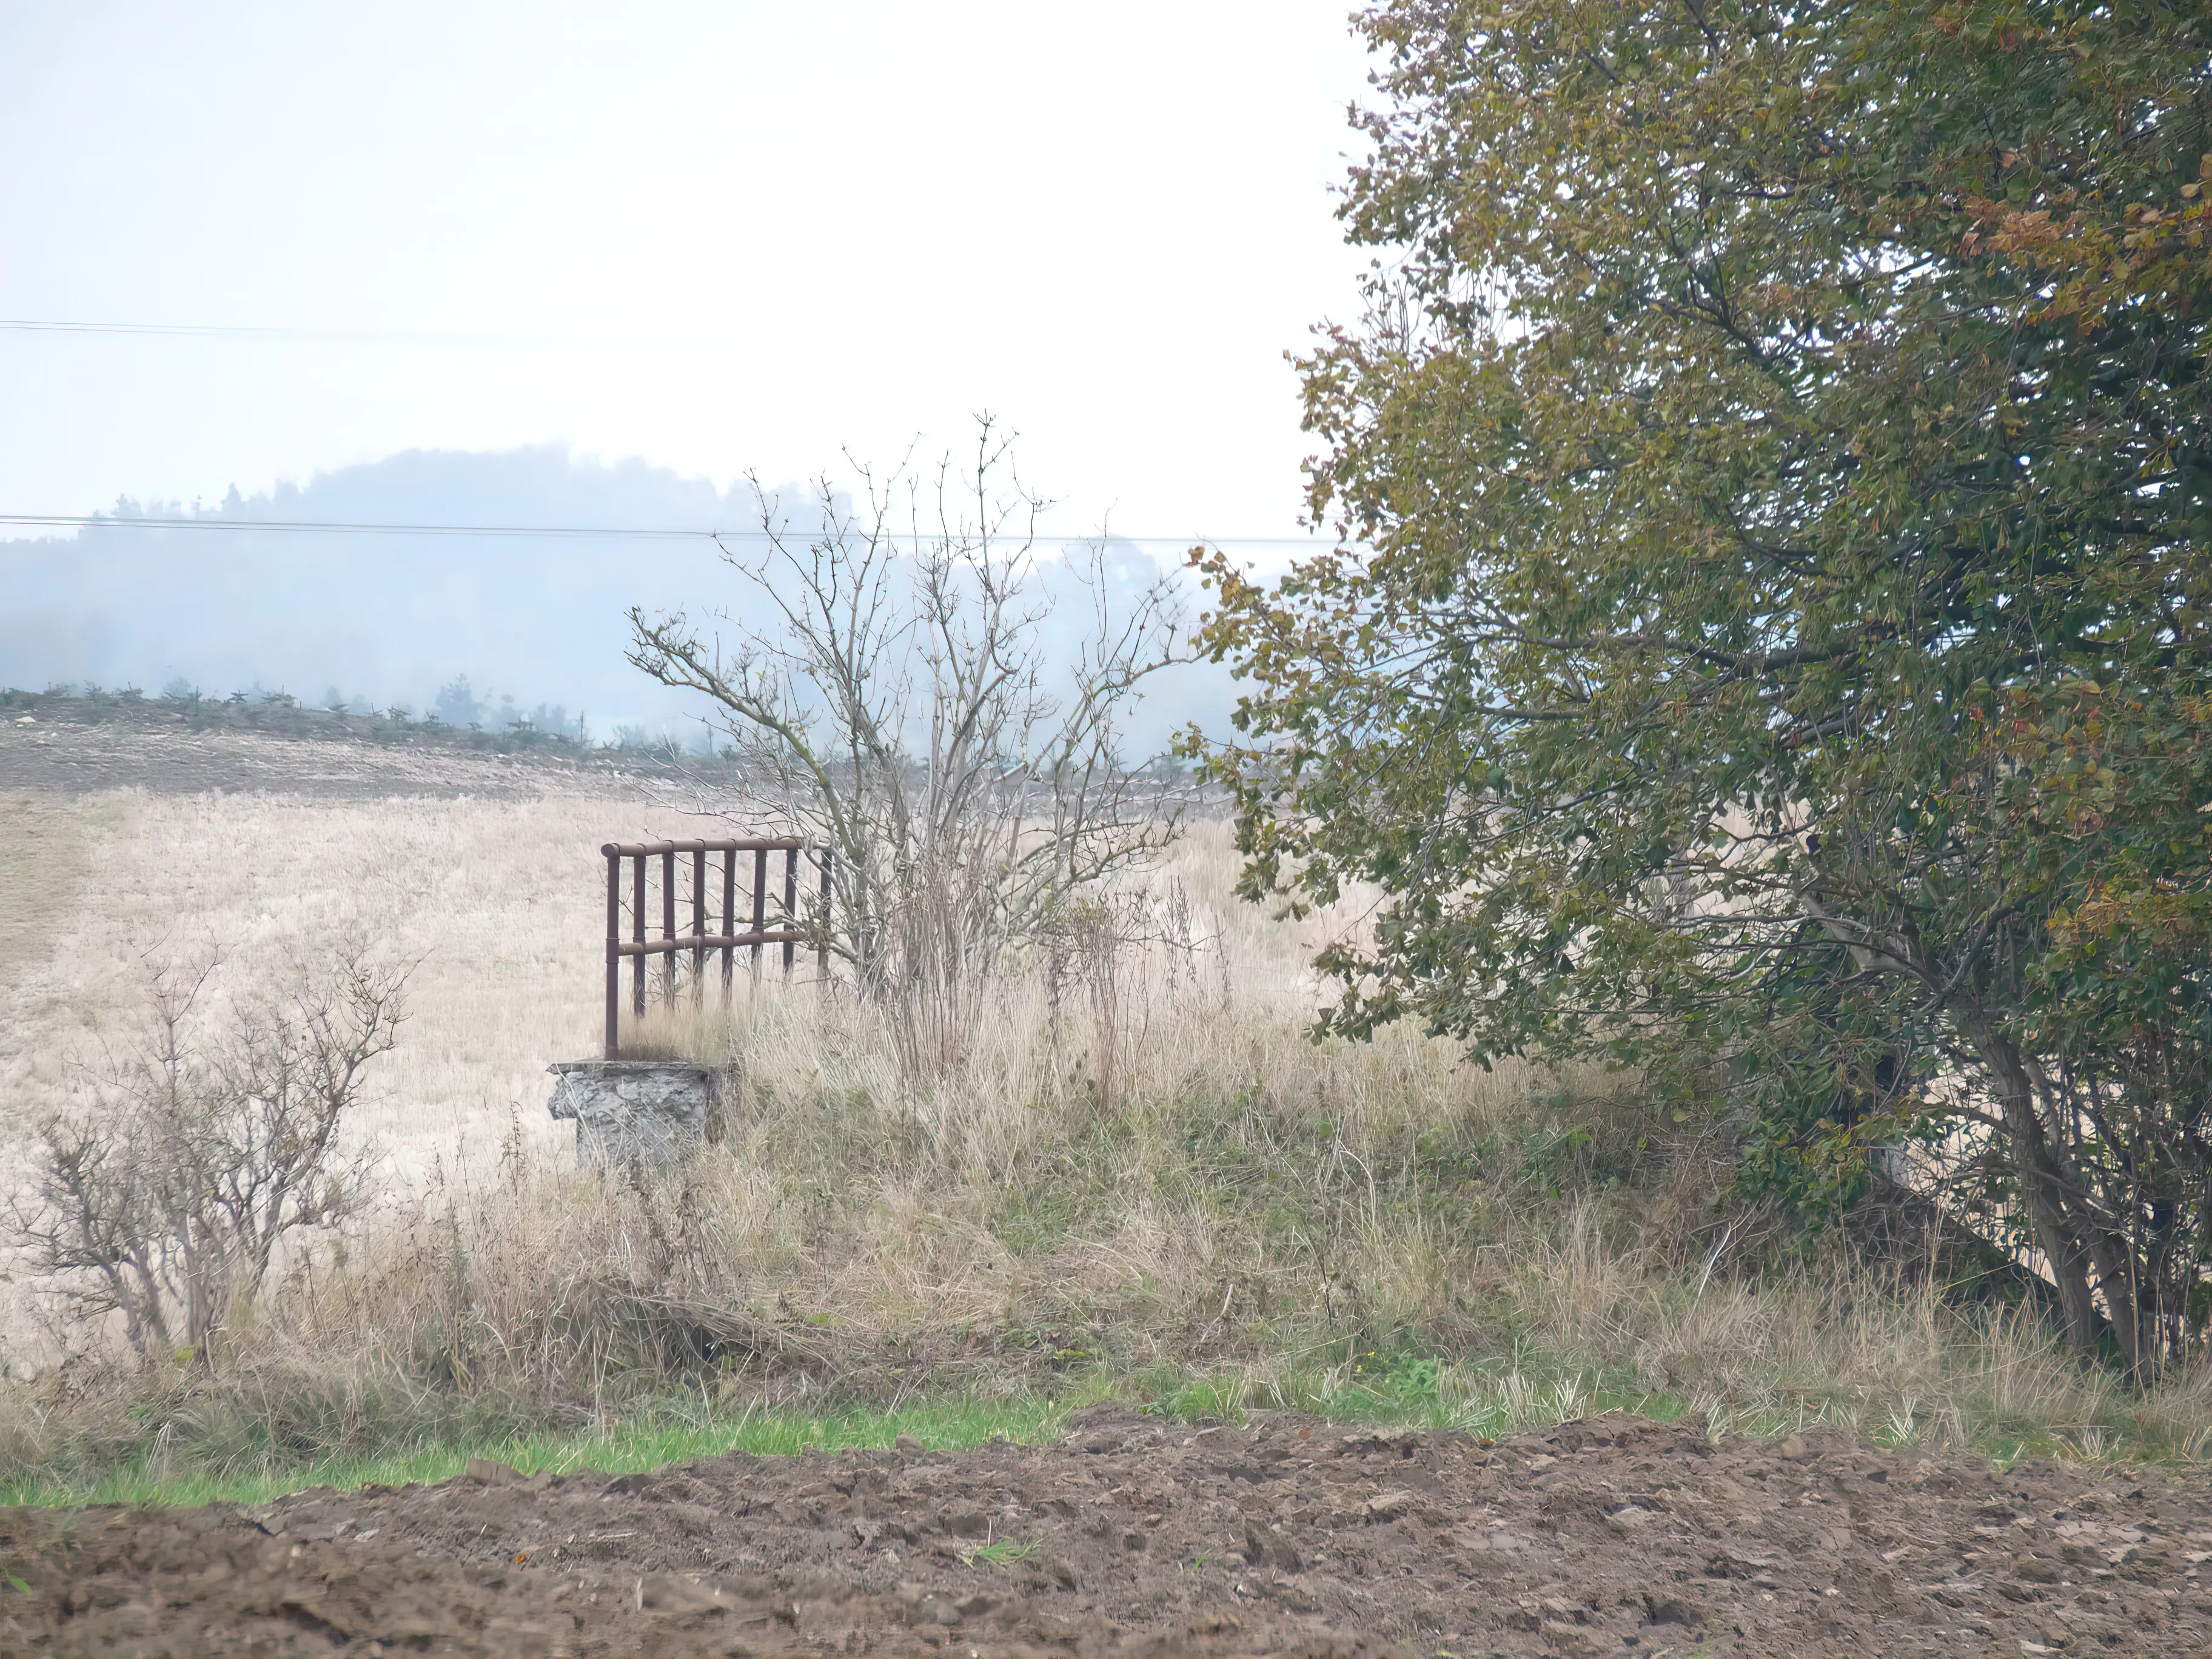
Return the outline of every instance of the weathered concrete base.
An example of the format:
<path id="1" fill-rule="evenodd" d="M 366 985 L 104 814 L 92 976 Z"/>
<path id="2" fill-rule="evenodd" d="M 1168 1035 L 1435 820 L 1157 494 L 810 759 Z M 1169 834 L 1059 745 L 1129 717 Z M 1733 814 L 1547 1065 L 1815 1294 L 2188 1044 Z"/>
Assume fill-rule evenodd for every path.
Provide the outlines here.
<path id="1" fill-rule="evenodd" d="M 679 1060 L 600 1060 L 558 1063 L 550 1068 L 557 1079 L 548 1106 L 551 1117 L 576 1121 L 578 1164 L 586 1167 L 619 1166 L 635 1161 L 659 1166 L 680 1162 L 715 1135 L 720 1103 L 720 1078 L 712 1067 Z"/>

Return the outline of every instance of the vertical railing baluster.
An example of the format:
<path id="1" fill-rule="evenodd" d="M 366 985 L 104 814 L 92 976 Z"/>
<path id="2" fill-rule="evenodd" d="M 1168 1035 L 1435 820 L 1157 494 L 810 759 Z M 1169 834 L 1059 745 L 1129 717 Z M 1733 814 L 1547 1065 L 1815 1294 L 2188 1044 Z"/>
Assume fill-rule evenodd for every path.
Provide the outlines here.
<path id="1" fill-rule="evenodd" d="M 797 926 L 797 872 L 799 854 L 798 848 L 794 846 L 786 848 L 783 904 L 785 939 L 782 945 L 782 969 L 787 979 L 793 966 L 796 940 L 790 936 Z"/>
<path id="2" fill-rule="evenodd" d="M 673 942 L 676 937 L 675 921 L 675 854 L 672 847 L 662 852 L 662 895 L 663 943 L 669 947 L 662 951 L 663 963 L 664 1000 L 672 1008 L 675 1000 L 677 963 Z"/>
<path id="3" fill-rule="evenodd" d="M 692 951 L 693 969 L 692 992 L 695 1006 L 702 1003 L 703 993 L 704 944 L 706 911 L 705 907 L 706 850 L 702 847 L 692 849 L 692 934 L 695 941 Z"/>
<path id="4" fill-rule="evenodd" d="M 765 930 L 766 917 L 766 878 L 768 854 L 765 848 L 755 848 L 754 852 L 754 866 L 750 932 L 757 936 Z M 750 969 L 755 981 L 758 978 L 763 945 L 756 936 L 749 954 Z"/>
<path id="5" fill-rule="evenodd" d="M 611 843 L 601 848 L 606 862 L 606 919 L 604 1055 L 609 1061 L 618 1058 L 618 1018 L 620 949 L 620 858 L 616 846 Z"/>
<path id="6" fill-rule="evenodd" d="M 647 958 L 642 948 L 646 941 L 647 914 L 646 900 L 647 888 L 646 857 L 641 854 L 635 857 L 633 877 L 633 941 L 639 948 L 633 958 L 634 1016 L 641 1021 L 647 1011 Z"/>
<path id="7" fill-rule="evenodd" d="M 724 848 L 721 920 L 721 935 L 726 941 L 721 947 L 723 996 L 726 1006 L 731 999 L 733 980 L 734 947 L 726 941 L 734 936 L 734 889 L 737 849 L 733 847 Z"/>

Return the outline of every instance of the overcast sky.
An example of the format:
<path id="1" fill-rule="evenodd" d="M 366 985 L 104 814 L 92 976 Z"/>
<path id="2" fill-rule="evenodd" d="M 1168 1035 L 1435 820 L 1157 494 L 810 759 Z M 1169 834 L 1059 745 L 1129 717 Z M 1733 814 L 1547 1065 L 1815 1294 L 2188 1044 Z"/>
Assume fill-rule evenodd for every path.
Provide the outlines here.
<path id="1" fill-rule="evenodd" d="M 1065 504 L 1064 526 L 1174 535 L 1279 535 L 1297 530 L 1301 456 L 1295 378 L 1283 359 L 1320 319 L 1350 313 L 1358 265 L 1331 215 L 1366 69 L 1340 0 L 1130 0 L 1112 8 L 937 0 L 688 3 L 131 3 L 0 0 L 0 318 L 362 332 L 374 340 L 0 332 L 0 512 L 87 512 L 131 497 L 212 501 L 410 448 L 500 450 L 551 442 L 611 461 L 631 457 L 723 485 L 748 468 L 781 480 L 836 465 L 840 450 L 895 458 L 915 436 L 957 442 L 982 408 L 1020 429 L 1024 473 Z"/>

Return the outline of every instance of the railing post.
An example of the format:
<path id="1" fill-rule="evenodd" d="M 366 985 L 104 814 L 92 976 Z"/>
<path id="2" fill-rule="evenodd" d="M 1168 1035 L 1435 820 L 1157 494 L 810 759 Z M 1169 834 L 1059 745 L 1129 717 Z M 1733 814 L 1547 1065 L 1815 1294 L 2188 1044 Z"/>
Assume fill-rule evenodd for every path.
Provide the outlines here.
<path id="1" fill-rule="evenodd" d="M 737 851 L 733 846 L 724 849 L 721 920 L 721 934 L 726 941 L 733 937 L 735 929 L 734 887 Z M 734 946 L 726 942 L 721 947 L 722 987 L 726 1005 L 731 998 L 733 979 Z"/>
<path id="2" fill-rule="evenodd" d="M 767 849 L 757 847 L 754 850 L 753 888 L 750 932 L 757 936 L 765 929 L 766 907 Z M 750 948 L 750 968 L 754 979 L 757 981 L 763 946 L 757 938 Z"/>
<path id="3" fill-rule="evenodd" d="M 646 988 L 647 958 L 642 948 L 646 939 L 646 901 L 647 877 L 646 857 L 641 854 L 635 856 L 633 875 L 633 940 L 640 948 L 633 958 L 634 1016 L 642 1020 L 647 1010 L 647 992 Z"/>
<path id="4" fill-rule="evenodd" d="M 706 947 L 698 942 L 705 937 L 705 890 L 706 854 L 703 848 L 694 848 L 692 858 L 692 933 L 695 942 L 692 951 L 694 966 L 693 991 L 695 1004 L 702 1003 L 703 996 L 703 970 Z"/>
<path id="5" fill-rule="evenodd" d="M 794 931 L 797 924 L 797 875 L 799 852 L 795 845 L 786 849 L 783 904 L 785 939 L 782 945 L 782 969 L 787 978 L 794 963 L 795 939 L 788 936 Z"/>
<path id="6" fill-rule="evenodd" d="M 820 900 L 817 944 L 817 974 L 826 984 L 829 972 L 832 882 L 833 850 L 825 845 L 821 851 L 820 866 Z"/>
<path id="7" fill-rule="evenodd" d="M 672 946 L 662 952 L 664 965 L 664 998 L 672 1009 L 676 994 L 676 953 L 672 945 L 676 937 L 675 919 L 675 854 L 672 848 L 662 853 L 662 882 L 663 942 Z"/>
<path id="8" fill-rule="evenodd" d="M 604 1057 L 611 1061 L 618 1058 L 618 1017 L 620 949 L 620 859 L 615 845 L 611 843 L 602 848 L 606 862 L 606 917 Z"/>

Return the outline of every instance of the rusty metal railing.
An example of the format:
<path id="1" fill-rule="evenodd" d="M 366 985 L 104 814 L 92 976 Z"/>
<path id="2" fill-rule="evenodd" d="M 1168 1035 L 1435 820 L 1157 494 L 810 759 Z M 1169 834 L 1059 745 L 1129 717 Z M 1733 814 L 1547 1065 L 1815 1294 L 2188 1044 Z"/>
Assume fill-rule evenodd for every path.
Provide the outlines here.
<path id="1" fill-rule="evenodd" d="M 732 994 L 737 950 L 749 950 L 752 971 L 757 975 L 764 946 L 781 945 L 783 974 L 792 972 L 797 947 L 811 936 L 800 925 L 798 893 L 799 866 L 803 852 L 819 867 L 819 908 L 811 929 L 820 971 L 827 975 L 833 855 L 825 848 L 811 849 L 799 838 L 787 836 L 607 843 L 600 849 L 607 867 L 605 1057 L 619 1059 L 620 969 L 624 957 L 632 963 L 632 1012 L 641 1019 L 647 1011 L 647 957 L 660 956 L 665 996 L 672 1006 L 678 997 L 678 961 L 689 953 L 692 995 L 702 997 L 708 955 L 720 952 L 723 996 Z M 769 927 L 768 901 L 770 854 L 783 855 L 781 916 L 776 927 Z M 739 854 L 750 854 L 750 926 L 744 933 L 737 929 Z M 659 860 L 660 937 L 647 938 L 648 864 Z M 720 930 L 708 933 L 708 855 L 720 854 Z M 688 858 L 690 933 L 677 933 L 678 855 Z M 629 864 L 629 938 L 623 937 L 624 864 Z"/>

